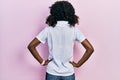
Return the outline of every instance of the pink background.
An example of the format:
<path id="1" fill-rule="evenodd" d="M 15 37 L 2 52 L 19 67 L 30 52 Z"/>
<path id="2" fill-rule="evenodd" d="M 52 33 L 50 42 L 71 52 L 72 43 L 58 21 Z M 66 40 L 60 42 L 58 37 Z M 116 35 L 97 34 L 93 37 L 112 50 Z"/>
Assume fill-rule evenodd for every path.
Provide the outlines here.
<path id="1" fill-rule="evenodd" d="M 55 2 L 57 0 L 2 0 L 0 3 L 0 23 L 0 36 L 0 80 L 44 80 L 45 76 L 45 67 L 42 67 L 33 57 L 30 53 L 27 48 L 27 46 L 32 39 L 45 27 L 47 26 L 45 23 L 46 18 L 49 14 L 49 10 L 48 8 L 51 4 Z M 78 26 L 88 39 L 93 45 L 95 49 L 95 51 L 88 61 L 82 66 L 80 68 L 76 69 L 75 70 L 76 76 L 76 80 L 120 80 L 120 50 L 119 52 L 120 46 L 120 4 L 119 6 L 120 2 L 119 0 L 67 0 L 72 3 L 76 10 L 76 14 L 80 17 L 80 23 Z M 77 61 L 83 55 L 84 49 L 80 44 L 75 44 L 75 61 Z M 43 58 L 46 59 L 48 55 L 48 49 L 47 44 L 44 45 L 42 44 L 37 48 Z"/>

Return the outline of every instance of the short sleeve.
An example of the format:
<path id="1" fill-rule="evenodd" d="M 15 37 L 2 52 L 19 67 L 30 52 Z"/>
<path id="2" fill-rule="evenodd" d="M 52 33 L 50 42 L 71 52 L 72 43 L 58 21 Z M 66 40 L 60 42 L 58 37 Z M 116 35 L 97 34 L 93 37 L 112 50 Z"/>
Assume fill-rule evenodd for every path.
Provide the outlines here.
<path id="1" fill-rule="evenodd" d="M 81 42 L 80 43 L 86 39 L 86 38 L 82 32 L 77 28 L 75 26 L 75 41 Z"/>
<path id="2" fill-rule="evenodd" d="M 43 29 L 36 37 L 38 40 L 44 44 L 47 40 L 48 32 L 48 28 L 47 27 Z"/>

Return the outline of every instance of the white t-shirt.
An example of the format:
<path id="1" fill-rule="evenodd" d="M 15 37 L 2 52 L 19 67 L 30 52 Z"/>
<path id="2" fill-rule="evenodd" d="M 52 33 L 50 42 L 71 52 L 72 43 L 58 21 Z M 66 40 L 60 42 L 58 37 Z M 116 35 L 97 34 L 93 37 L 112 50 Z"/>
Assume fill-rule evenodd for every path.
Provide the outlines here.
<path id="1" fill-rule="evenodd" d="M 84 39 L 85 41 L 85 37 L 81 31 L 76 27 L 70 27 L 70 24 L 69 26 L 68 21 L 57 21 L 57 23 L 55 27 L 54 28 L 49 26 L 50 27 L 47 27 L 40 32 L 36 37 L 39 41 L 43 43 L 47 42 L 48 43 L 49 51 L 49 55 L 48 59 L 52 59 L 53 57 L 53 59 L 47 66 L 47 73 L 60 76 L 68 76 L 73 74 L 74 73 L 74 69 L 72 65 L 72 64 L 69 63 L 69 61 L 73 61 L 73 51 L 74 41 L 77 41 L 81 43 Z"/>

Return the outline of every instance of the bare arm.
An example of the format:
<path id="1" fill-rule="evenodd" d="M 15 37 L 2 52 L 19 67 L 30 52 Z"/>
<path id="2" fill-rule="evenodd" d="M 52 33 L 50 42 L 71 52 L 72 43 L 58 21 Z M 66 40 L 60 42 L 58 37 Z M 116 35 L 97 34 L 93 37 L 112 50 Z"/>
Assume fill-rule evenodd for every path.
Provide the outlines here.
<path id="1" fill-rule="evenodd" d="M 36 48 L 41 42 L 36 38 L 34 38 L 30 43 L 28 46 L 28 48 L 31 53 L 36 60 L 41 64 L 43 61 L 42 57 L 41 57 L 36 49 Z M 46 60 L 44 65 L 46 65 L 51 61 L 48 60 Z"/>
<path id="2" fill-rule="evenodd" d="M 87 39 L 86 39 L 81 43 L 86 50 L 84 55 L 83 56 L 77 63 L 73 62 L 69 62 L 75 67 L 79 67 L 88 60 L 91 55 L 94 51 L 94 48 L 93 47 Z"/>

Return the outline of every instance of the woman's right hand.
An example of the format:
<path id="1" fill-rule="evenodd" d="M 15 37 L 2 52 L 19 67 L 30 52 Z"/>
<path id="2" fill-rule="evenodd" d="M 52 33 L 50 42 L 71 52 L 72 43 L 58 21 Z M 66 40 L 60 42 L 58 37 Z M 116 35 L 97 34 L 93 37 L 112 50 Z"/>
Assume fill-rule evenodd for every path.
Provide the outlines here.
<path id="1" fill-rule="evenodd" d="M 49 64 L 49 62 L 50 62 L 54 59 L 48 60 L 50 59 L 47 59 L 44 64 L 43 66 L 45 66 Z"/>

